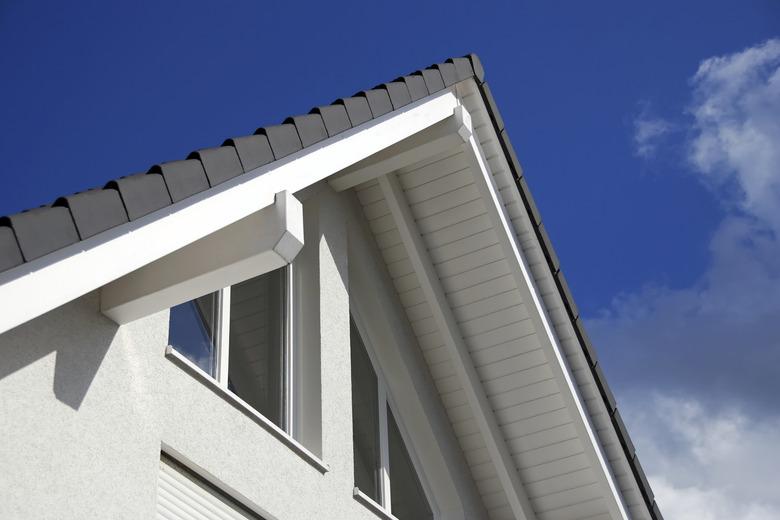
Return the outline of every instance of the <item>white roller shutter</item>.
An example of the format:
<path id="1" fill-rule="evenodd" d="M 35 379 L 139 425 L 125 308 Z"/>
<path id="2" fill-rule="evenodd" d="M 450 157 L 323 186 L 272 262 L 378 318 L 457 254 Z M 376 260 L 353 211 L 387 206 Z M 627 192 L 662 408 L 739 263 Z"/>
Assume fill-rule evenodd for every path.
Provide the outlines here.
<path id="1" fill-rule="evenodd" d="M 174 462 L 163 459 L 160 463 L 158 478 L 157 509 L 157 519 L 174 520 L 262 520 L 262 518 L 252 513 L 233 500 Z"/>

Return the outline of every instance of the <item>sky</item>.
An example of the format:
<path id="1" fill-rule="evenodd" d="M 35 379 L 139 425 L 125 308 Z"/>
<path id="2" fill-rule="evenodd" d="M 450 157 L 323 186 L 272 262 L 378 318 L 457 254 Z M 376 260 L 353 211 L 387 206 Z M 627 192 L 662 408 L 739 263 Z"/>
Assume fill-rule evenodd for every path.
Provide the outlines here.
<path id="1" fill-rule="evenodd" d="M 33 2 L 0 0 L 0 216 L 51 202 L 59 196 L 90 188 L 236 136 L 449 57 L 477 52 L 544 220 L 666 518 L 707 520 L 780 518 L 780 496 L 775 485 L 780 459 L 780 175 L 780 3 L 774 0 L 660 2 L 461 2 L 287 2 L 233 1 Z"/>

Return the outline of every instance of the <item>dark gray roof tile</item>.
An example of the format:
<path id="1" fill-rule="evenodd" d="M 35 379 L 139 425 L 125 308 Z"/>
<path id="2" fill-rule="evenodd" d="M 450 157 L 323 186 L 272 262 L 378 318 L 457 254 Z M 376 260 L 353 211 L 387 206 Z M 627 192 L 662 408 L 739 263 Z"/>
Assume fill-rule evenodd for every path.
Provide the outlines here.
<path id="1" fill-rule="evenodd" d="M 452 63 L 440 63 L 433 66 L 440 71 L 445 87 L 448 87 L 458 82 L 458 76 L 455 67 Z"/>
<path id="2" fill-rule="evenodd" d="M 24 260 L 13 230 L 10 226 L 4 225 L 2 220 L 0 220 L 0 272 L 14 267 L 23 263 Z"/>
<path id="3" fill-rule="evenodd" d="M 623 446 L 626 454 L 630 461 L 635 457 L 635 448 L 626 427 L 619 410 L 616 409 L 613 415 L 613 420 L 619 434 L 618 435 Z"/>
<path id="4" fill-rule="evenodd" d="M 515 179 L 520 193 L 531 215 L 532 220 L 535 225 L 540 225 L 542 221 L 540 213 L 536 205 L 530 190 L 524 176 L 520 176 Z"/>
<path id="5" fill-rule="evenodd" d="M 416 101 L 425 97 L 429 94 L 425 81 L 421 73 L 417 73 L 405 76 L 402 78 L 406 85 L 412 102 Z"/>
<path id="6" fill-rule="evenodd" d="M 445 85 L 443 80 L 441 74 L 438 69 L 427 68 L 420 71 L 420 75 L 421 74 L 425 82 L 427 88 L 430 94 L 437 92 L 445 88 Z"/>
<path id="7" fill-rule="evenodd" d="M 238 154 L 244 172 L 248 172 L 254 169 L 274 161 L 273 152 L 266 135 L 252 135 L 228 139 L 224 143 L 225 146 L 233 146 Z"/>
<path id="8" fill-rule="evenodd" d="M 355 127 L 372 119 L 372 113 L 366 98 L 362 96 L 357 96 L 338 100 L 336 103 L 343 104 L 349 117 L 352 126 Z"/>
<path id="9" fill-rule="evenodd" d="M 210 186 L 215 186 L 243 173 L 243 168 L 236 149 L 233 145 L 222 145 L 224 146 L 203 149 L 190 153 L 187 159 L 197 159 L 201 162 Z"/>
<path id="10" fill-rule="evenodd" d="M 577 319 L 579 315 L 578 310 L 567 281 L 562 271 L 560 269 L 555 275 L 563 296 L 564 303 L 571 319 L 573 321 Z"/>
<path id="11" fill-rule="evenodd" d="M 45 206 L 12 215 L 7 218 L 13 228 L 15 234 L 24 259 L 28 262 L 79 241 L 79 237 L 68 207 L 56 206 Z"/>
<path id="12" fill-rule="evenodd" d="M 640 482 L 642 487 L 646 490 L 647 498 L 648 502 L 652 502 L 654 498 L 653 492 L 643 468 L 640 463 L 639 458 L 635 455 L 633 461 L 633 466 L 635 474 Z"/>
<path id="13" fill-rule="evenodd" d="M 515 171 L 517 176 L 523 176 L 522 168 L 506 129 L 500 130 L 499 138 L 502 148 L 507 156 L 511 168 Z"/>
<path id="14" fill-rule="evenodd" d="M 266 135 L 276 160 L 278 160 L 302 149 L 302 143 L 294 124 L 285 123 L 287 124 L 276 125 L 259 128 L 255 133 L 259 135 Z"/>
<path id="15" fill-rule="evenodd" d="M 382 85 L 388 93 L 393 109 L 396 110 L 411 103 L 411 97 L 408 89 L 406 85 L 403 81 L 395 81 Z"/>
<path id="16" fill-rule="evenodd" d="M 118 191 L 114 189 L 94 189 L 60 198 L 56 201 L 55 205 L 68 207 L 80 237 L 83 240 L 101 232 L 122 224 L 128 222 L 128 216 Z"/>
<path id="17" fill-rule="evenodd" d="M 352 126 L 348 115 L 346 109 L 343 104 L 334 104 L 330 105 L 317 107 L 312 110 L 312 113 L 318 113 L 322 118 L 329 137 L 336 135 L 351 128 Z"/>
<path id="18" fill-rule="evenodd" d="M 593 368 L 593 373 L 597 386 L 598 387 L 610 414 L 612 414 L 617 410 L 617 406 L 615 398 L 606 380 L 606 378 L 600 364 L 598 362 Z"/>
<path id="19" fill-rule="evenodd" d="M 593 367 L 597 364 L 598 360 L 596 351 L 586 331 L 580 316 L 575 322 L 575 326 L 576 332 L 584 348 L 584 352 L 589 363 Z"/>
<path id="20" fill-rule="evenodd" d="M 109 182 L 105 187 L 118 190 L 130 220 L 134 220 L 171 204 L 171 198 L 162 176 L 158 174 L 139 173 L 120 178 Z"/>
<path id="21" fill-rule="evenodd" d="M 382 88 L 376 88 L 369 90 L 360 92 L 359 95 L 363 96 L 367 99 L 373 118 L 377 118 L 392 111 L 393 107 L 388 92 Z"/>
<path id="22" fill-rule="evenodd" d="M 314 113 L 304 115 L 296 116 L 285 119 L 285 123 L 289 123 L 293 124 L 297 130 L 302 146 L 306 147 L 326 139 L 328 135 L 323 119 L 320 114 Z"/>
<path id="23" fill-rule="evenodd" d="M 651 511 L 653 516 L 655 520 L 664 520 L 663 516 L 661 513 L 657 503 L 654 500 L 652 506 Z M 652 492 L 652 489 L 648 484 L 647 489 L 648 491 Z"/>
<path id="24" fill-rule="evenodd" d="M 450 63 L 454 65 L 457 81 L 462 81 L 470 78 L 474 76 L 474 73 L 471 62 L 468 57 L 461 57 L 459 58 L 451 58 L 447 60 L 446 59 L 446 63 Z"/>
<path id="25" fill-rule="evenodd" d="M 163 163 L 152 167 L 149 171 L 150 175 L 157 173 L 162 175 L 168 189 L 172 202 L 177 202 L 195 194 L 202 192 L 209 188 L 209 185 L 204 168 L 200 161 L 195 159 L 190 159 Z"/>
<path id="26" fill-rule="evenodd" d="M 548 262 L 554 275 L 560 270 L 560 264 L 544 225 L 540 224 L 538 227 L 538 233 Z"/>
<path id="27" fill-rule="evenodd" d="M 464 56 L 470 60 L 475 77 L 479 83 L 483 83 L 485 79 L 485 73 L 484 68 L 477 54 L 473 53 Z"/>
<path id="28" fill-rule="evenodd" d="M 482 85 L 481 91 L 483 95 L 483 99 L 485 102 L 491 115 L 498 132 L 504 131 L 504 122 L 494 98 L 487 82 Z"/>

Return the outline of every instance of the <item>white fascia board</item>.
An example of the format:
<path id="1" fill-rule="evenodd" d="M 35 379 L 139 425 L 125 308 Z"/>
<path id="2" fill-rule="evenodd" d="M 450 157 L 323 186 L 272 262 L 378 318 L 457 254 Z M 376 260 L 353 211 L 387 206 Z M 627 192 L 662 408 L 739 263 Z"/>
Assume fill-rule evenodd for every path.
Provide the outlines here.
<path id="1" fill-rule="evenodd" d="M 118 324 L 124 324 L 281 267 L 291 262 L 303 246 L 303 209 L 301 203 L 286 191 L 276 195 L 274 204 L 250 215 L 108 284 L 101 289 L 101 312 Z"/>
<path id="2" fill-rule="evenodd" d="M 512 273 L 525 301 L 530 302 L 535 312 L 529 313 L 541 340 L 554 355 L 553 371 L 567 406 L 575 415 L 574 426 L 585 447 L 585 451 L 593 468 L 597 473 L 613 518 L 629 519 L 627 510 L 605 454 L 597 438 L 583 399 L 558 339 L 536 283 L 518 242 L 508 214 L 501 200 L 499 192 L 484 153 L 476 138 L 472 134 L 464 145 L 465 151 L 475 178 L 475 182 L 488 209 L 488 213 L 505 255 L 510 264 Z"/>
<path id="3" fill-rule="evenodd" d="M 451 116 L 421 132 L 413 135 L 351 166 L 331 177 L 328 181 L 329 185 L 336 191 L 342 191 L 408 166 L 419 162 L 429 157 L 451 150 L 461 144 L 470 135 L 471 121 L 468 112 L 455 108 Z"/>
<path id="4" fill-rule="evenodd" d="M 448 89 L 378 118 L 277 161 L 239 176 L 218 186 L 133 221 L 24 264 L 0 274 L 0 302 L 4 303 L 0 318 L 0 334 L 119 278 L 273 204 L 275 194 L 286 191 L 293 194 L 451 116 L 459 101 L 453 89 Z"/>

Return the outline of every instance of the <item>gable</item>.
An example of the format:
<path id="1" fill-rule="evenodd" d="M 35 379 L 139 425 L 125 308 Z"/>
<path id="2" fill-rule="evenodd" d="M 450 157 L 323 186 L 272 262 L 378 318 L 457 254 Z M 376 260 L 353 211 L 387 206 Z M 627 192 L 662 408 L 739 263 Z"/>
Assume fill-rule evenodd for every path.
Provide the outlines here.
<path id="1" fill-rule="evenodd" d="M 227 140 L 220 148 L 194 152 L 187 160 L 155 166 L 147 173 L 112 181 L 101 190 L 59 199 L 51 206 L 4 218 L 0 224 L 0 290 L 3 300 L 21 303 L 3 317 L 1 330 L 6 330 L 97 288 L 138 310 L 113 318 L 120 322 L 175 304 L 260 272 L 236 269 L 244 260 L 276 250 L 275 262 L 290 262 L 296 254 L 277 251 L 278 237 L 287 236 L 287 226 L 263 251 L 243 252 L 225 265 L 207 265 L 173 284 L 168 274 L 197 256 L 211 237 L 274 205 L 281 195 L 290 196 L 327 177 L 335 189 L 354 189 L 413 330 L 491 517 L 544 518 L 585 514 L 640 518 L 657 516 L 656 507 L 582 325 L 479 64 L 474 56 L 450 60 L 276 125 L 259 129 L 253 136 Z M 359 175 L 340 185 L 336 182 L 357 171 Z M 144 289 L 128 298 L 127 287 Z"/>

